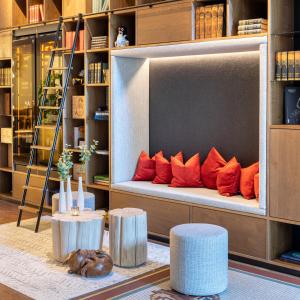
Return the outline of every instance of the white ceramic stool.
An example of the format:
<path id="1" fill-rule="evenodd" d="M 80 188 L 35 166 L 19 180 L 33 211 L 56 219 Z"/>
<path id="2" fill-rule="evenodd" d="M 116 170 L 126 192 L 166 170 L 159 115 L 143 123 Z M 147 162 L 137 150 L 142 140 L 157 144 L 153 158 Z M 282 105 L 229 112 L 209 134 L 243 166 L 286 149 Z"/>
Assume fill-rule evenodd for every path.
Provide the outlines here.
<path id="1" fill-rule="evenodd" d="M 170 275 L 171 287 L 175 290 L 186 295 L 201 296 L 207 296 L 217 294 L 222 292 L 227 288 L 228 280 L 228 234 L 227 230 L 219 226 L 208 224 L 182 224 L 172 228 L 170 234 Z"/>

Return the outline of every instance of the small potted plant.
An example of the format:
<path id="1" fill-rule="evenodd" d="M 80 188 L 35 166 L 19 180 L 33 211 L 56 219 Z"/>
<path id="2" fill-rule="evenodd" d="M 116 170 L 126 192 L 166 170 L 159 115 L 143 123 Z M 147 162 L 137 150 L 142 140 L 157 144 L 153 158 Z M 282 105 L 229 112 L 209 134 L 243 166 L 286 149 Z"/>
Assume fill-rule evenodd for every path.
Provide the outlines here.
<path id="1" fill-rule="evenodd" d="M 79 146 L 80 150 L 79 160 L 81 164 L 80 171 L 81 176 L 79 176 L 78 181 L 78 206 L 80 211 L 84 210 L 84 196 L 82 184 L 82 176 L 85 172 L 87 163 L 89 162 L 92 155 L 96 150 L 96 148 L 99 142 L 95 140 L 93 140 L 93 142 L 89 147 L 85 144 L 83 144 Z"/>
<path id="2" fill-rule="evenodd" d="M 70 183 L 70 177 L 69 173 L 73 166 L 72 158 L 73 152 L 68 149 L 69 145 L 66 145 L 66 147 L 61 154 L 58 161 L 57 165 L 57 169 L 59 174 L 60 180 L 60 186 L 59 207 L 59 212 L 63 213 L 70 209 L 72 205 L 72 195 Z M 64 185 L 65 181 L 68 181 L 67 195 L 67 202 L 66 199 L 64 189 Z"/>

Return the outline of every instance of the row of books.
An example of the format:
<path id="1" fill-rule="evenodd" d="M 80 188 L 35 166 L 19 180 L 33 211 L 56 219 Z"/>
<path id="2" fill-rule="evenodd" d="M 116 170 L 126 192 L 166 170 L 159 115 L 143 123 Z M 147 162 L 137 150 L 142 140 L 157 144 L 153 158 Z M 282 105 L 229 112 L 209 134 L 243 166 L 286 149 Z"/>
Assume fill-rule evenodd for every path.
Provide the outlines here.
<path id="1" fill-rule="evenodd" d="M 39 4 L 35 5 L 30 5 L 29 8 L 29 23 L 37 23 L 43 21 L 44 21 L 44 11 L 43 6 L 42 4 Z"/>
<path id="2" fill-rule="evenodd" d="M 88 67 L 88 83 L 90 84 L 105 83 L 107 79 L 108 63 L 101 62 L 97 62 L 95 63 L 90 63 Z"/>
<path id="3" fill-rule="evenodd" d="M 300 80 L 300 51 L 289 51 L 287 52 L 277 52 L 276 55 L 276 62 L 275 79 L 280 81 L 293 80 Z"/>
<path id="4" fill-rule="evenodd" d="M 11 84 L 11 68 L 0 68 L 0 86 L 10 86 Z"/>
<path id="5" fill-rule="evenodd" d="M 108 46 L 108 36 L 95 36 L 91 38 L 91 49 L 107 48 Z"/>
<path id="6" fill-rule="evenodd" d="M 224 32 L 224 4 L 216 4 L 214 5 L 200 6 L 196 8 L 195 31 L 196 39 L 204 39 L 211 38 L 222 37 Z"/>
<path id="7" fill-rule="evenodd" d="M 92 7 L 93 13 L 101 12 L 103 11 L 107 11 L 109 8 L 109 0 L 93 0 Z"/>
<path id="8" fill-rule="evenodd" d="M 67 49 L 71 49 L 73 45 L 73 43 L 75 36 L 75 31 L 67 31 L 65 35 L 65 46 Z M 78 40 L 76 46 L 76 51 L 83 51 L 84 49 L 84 30 L 80 30 Z"/>
<path id="9" fill-rule="evenodd" d="M 268 28 L 268 22 L 266 19 L 260 18 L 257 18 L 255 19 L 240 20 L 239 22 L 238 29 L 238 35 L 242 35 L 253 34 L 263 33 L 267 32 Z"/>
<path id="10" fill-rule="evenodd" d="M 97 184 L 104 184 L 102 183 L 107 184 L 109 181 L 109 176 L 106 174 L 102 175 L 95 175 L 94 178 L 94 183 Z"/>

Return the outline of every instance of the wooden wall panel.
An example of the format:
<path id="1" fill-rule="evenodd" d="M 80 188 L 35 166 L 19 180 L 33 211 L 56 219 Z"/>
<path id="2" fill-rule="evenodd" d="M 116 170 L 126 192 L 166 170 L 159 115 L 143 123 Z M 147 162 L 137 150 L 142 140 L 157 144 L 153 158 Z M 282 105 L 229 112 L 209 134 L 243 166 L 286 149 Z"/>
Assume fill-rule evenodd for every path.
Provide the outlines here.
<path id="1" fill-rule="evenodd" d="M 193 207 L 192 210 L 191 222 L 196 223 L 206 223 L 219 225 L 227 229 L 229 233 L 229 249 L 230 251 L 263 259 L 266 259 L 266 244 L 267 234 L 266 229 L 267 225 L 265 219 L 229 213 L 227 212 L 201 208 L 197 207 Z"/>
<path id="2" fill-rule="evenodd" d="M 190 208 L 186 205 L 165 201 L 158 200 L 154 198 L 132 194 L 125 193 L 112 191 L 110 199 L 110 209 L 129 207 L 134 207 L 143 209 L 147 211 L 148 225 L 148 231 L 162 235 L 169 236 L 169 230 L 176 225 L 185 223 L 189 223 L 189 212 Z"/>
<path id="3" fill-rule="evenodd" d="M 183 41 L 187 41 L 192 39 L 192 3 L 189 1 L 180 3 L 158 5 L 151 8 L 140 8 L 137 12 L 137 44 L 139 45 L 157 43 Z"/>
<path id="4" fill-rule="evenodd" d="M 300 194 L 300 186 L 299 182 L 300 174 L 300 130 L 280 129 L 272 129 L 270 135 L 270 158 L 269 162 L 270 166 L 270 181 L 269 185 L 270 203 L 270 216 L 296 221 L 300 221 L 300 204 L 299 200 Z"/>

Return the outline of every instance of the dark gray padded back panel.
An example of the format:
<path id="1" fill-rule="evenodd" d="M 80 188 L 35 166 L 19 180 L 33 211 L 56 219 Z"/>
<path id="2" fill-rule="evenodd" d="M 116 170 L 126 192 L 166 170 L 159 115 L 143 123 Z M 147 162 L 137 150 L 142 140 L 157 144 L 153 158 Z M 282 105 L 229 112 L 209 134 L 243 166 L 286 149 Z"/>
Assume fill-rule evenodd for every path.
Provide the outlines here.
<path id="1" fill-rule="evenodd" d="M 200 152 L 202 162 L 212 146 L 216 146 L 225 159 L 230 159 L 234 154 L 244 166 L 259 160 L 259 52 L 255 52 L 215 55 L 160 59 L 152 59 L 150 65 L 150 153 L 152 154 L 162 149 L 168 157 L 180 150 L 184 151 L 185 159 L 195 153 Z"/>

